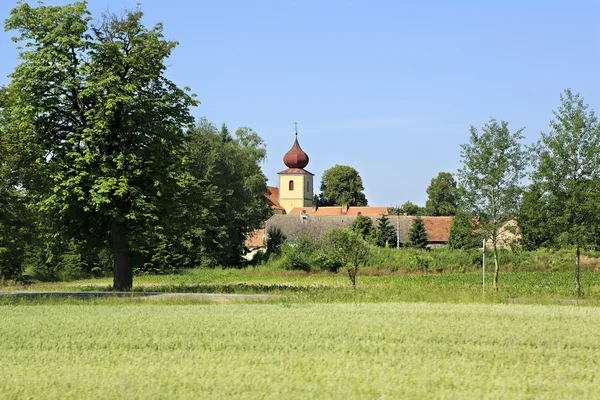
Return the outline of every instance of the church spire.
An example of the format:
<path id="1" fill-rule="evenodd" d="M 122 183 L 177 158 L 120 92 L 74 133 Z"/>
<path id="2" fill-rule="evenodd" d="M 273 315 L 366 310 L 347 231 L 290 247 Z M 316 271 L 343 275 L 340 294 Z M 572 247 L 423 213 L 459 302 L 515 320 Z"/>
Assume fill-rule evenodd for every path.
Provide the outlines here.
<path id="1" fill-rule="evenodd" d="M 308 155 L 303 151 L 299 144 L 298 139 L 297 122 L 295 122 L 295 134 L 296 138 L 292 147 L 285 155 L 283 159 L 284 164 L 289 168 L 294 168 L 303 169 L 308 165 L 309 159 Z"/>

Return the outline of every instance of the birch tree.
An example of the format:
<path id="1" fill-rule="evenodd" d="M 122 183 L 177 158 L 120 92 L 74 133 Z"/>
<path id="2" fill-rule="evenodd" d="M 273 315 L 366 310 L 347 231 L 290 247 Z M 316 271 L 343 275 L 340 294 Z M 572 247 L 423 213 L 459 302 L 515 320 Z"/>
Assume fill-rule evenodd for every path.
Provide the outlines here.
<path id="1" fill-rule="evenodd" d="M 575 293 L 581 296 L 580 269 L 580 255 L 582 247 L 597 243 L 596 234 L 600 217 L 600 126 L 594 112 L 584 103 L 584 98 L 568 89 L 560 97 L 561 105 L 553 112 L 554 116 L 550 123 L 550 131 L 542 134 L 536 148 L 536 156 L 535 171 L 533 175 L 534 181 L 541 189 L 541 196 L 545 201 L 549 210 L 547 224 L 557 235 L 557 244 L 563 246 L 571 246 L 575 248 Z"/>
<path id="2" fill-rule="evenodd" d="M 504 121 L 499 122 L 492 118 L 484 125 L 480 132 L 472 125 L 470 129 L 470 142 L 462 145 L 461 158 L 462 167 L 458 173 L 461 189 L 463 193 L 461 200 L 468 212 L 479 217 L 479 231 L 490 240 L 492 246 L 494 263 L 494 274 L 493 283 L 494 289 L 498 291 L 499 271 L 498 241 L 505 230 L 509 229 L 506 223 L 516 216 L 522 190 L 521 181 L 524 177 L 527 164 L 527 153 L 521 143 L 524 127 L 511 134 L 508 127 L 508 123 Z"/>

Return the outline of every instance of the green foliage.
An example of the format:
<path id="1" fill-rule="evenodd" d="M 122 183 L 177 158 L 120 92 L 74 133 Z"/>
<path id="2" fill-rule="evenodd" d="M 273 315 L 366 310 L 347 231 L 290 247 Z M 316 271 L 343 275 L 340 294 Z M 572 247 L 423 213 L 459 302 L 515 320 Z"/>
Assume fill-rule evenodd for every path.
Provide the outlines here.
<path id="1" fill-rule="evenodd" d="M 362 180 L 358 172 L 352 167 L 341 165 L 335 165 L 324 172 L 322 176 L 320 189 L 321 193 L 318 198 L 319 205 L 337 205 L 360 206 L 365 206 L 369 204 L 363 191 L 364 189 Z"/>
<path id="2" fill-rule="evenodd" d="M 351 226 L 351 230 L 360 235 L 363 239 L 368 241 L 372 241 L 376 235 L 376 230 L 374 226 L 371 218 L 359 214 L 353 222 Z"/>
<path id="3" fill-rule="evenodd" d="M 283 269 L 290 270 L 298 270 L 307 272 L 311 272 L 311 264 L 310 260 L 312 253 L 311 251 L 305 251 L 308 249 L 302 249 L 297 246 L 285 245 L 282 249 L 280 264 Z"/>
<path id="4" fill-rule="evenodd" d="M 554 118 L 550 123 L 551 131 L 543 134 L 536 147 L 536 167 L 533 177 L 541 192 L 548 209 L 548 224 L 557 238 L 557 244 L 576 247 L 576 260 L 575 273 L 576 293 L 580 295 L 580 259 L 579 254 L 581 246 L 596 245 L 600 222 L 600 125 L 593 110 L 588 110 L 589 106 L 583 103 L 583 98 L 567 89 L 560 98 L 562 104 L 554 113 Z"/>
<path id="5" fill-rule="evenodd" d="M 448 242 L 448 247 L 452 249 L 469 249 L 482 245 L 482 236 L 476 233 L 477 227 L 474 218 L 466 213 L 459 210 L 453 220 L 450 228 Z"/>
<path id="6" fill-rule="evenodd" d="M 551 247 L 556 245 L 556 235 L 553 231 L 553 227 L 551 223 L 552 217 L 547 199 L 549 198 L 544 194 L 540 185 L 533 182 L 523 194 L 522 202 L 517 217 L 518 226 L 521 234 L 521 239 L 522 245 L 525 250 L 535 250 L 542 247 Z"/>
<path id="7" fill-rule="evenodd" d="M 267 255 L 272 255 L 270 254 L 279 255 L 281 252 L 282 245 L 283 245 L 287 239 L 285 235 L 279 227 L 270 227 L 267 232 L 267 244 L 266 249 Z"/>
<path id="8" fill-rule="evenodd" d="M 184 128 L 194 123 L 189 108 L 198 102 L 164 76 L 165 62 L 177 43 L 164 40 L 160 23 L 149 30 L 141 23 L 142 13 L 138 10 L 124 13 L 122 17 L 106 13 L 94 25 L 85 2 L 62 6 L 39 6 L 34 8 L 25 3 L 19 3 L 5 23 L 5 29 L 18 32 L 15 41 L 24 43 L 19 56 L 21 62 L 11 76 L 10 90 L 17 94 L 9 106 L 11 114 L 23 116 L 14 122 L 16 131 L 32 129 L 35 134 L 23 137 L 27 147 L 40 148 L 43 155 L 37 161 L 46 172 L 42 181 L 26 186 L 39 213 L 68 237 L 84 241 L 89 237 L 102 238 L 106 247 L 110 233 L 115 262 L 115 288 L 130 289 L 132 282 L 131 250 L 147 243 L 147 237 L 161 236 L 160 228 L 176 188 L 177 160 L 184 138 Z"/>
<path id="9" fill-rule="evenodd" d="M 266 187 L 266 179 L 260 165 L 267 156 L 264 143 L 258 134 L 249 128 L 239 128 L 233 137 L 205 119 L 201 119 L 197 126 L 188 131 L 185 151 L 184 172 L 179 183 L 180 189 L 175 195 L 172 206 L 168 245 L 169 253 L 175 257 L 173 262 L 181 267 L 186 268 L 202 265 L 213 267 L 219 265 L 232 266 L 239 265 L 245 239 L 249 232 L 262 226 L 265 220 L 271 215 L 271 211 L 265 199 Z"/>
<path id="10" fill-rule="evenodd" d="M 523 127 L 514 133 L 509 131 L 507 122 L 503 121 L 499 123 L 493 118 L 483 126 L 481 135 L 473 125 L 470 130 L 470 143 L 462 145 L 461 157 L 462 167 L 459 171 L 459 175 L 462 192 L 461 200 L 467 213 L 479 216 L 479 229 L 482 234 L 491 241 L 494 253 L 495 268 L 494 281 L 494 287 L 498 291 L 498 279 L 499 267 L 497 246 L 498 240 L 507 222 L 516 216 L 522 191 L 521 182 L 525 174 L 529 156 L 521 144 Z"/>
<path id="11" fill-rule="evenodd" d="M 393 213 L 397 215 L 406 215 L 410 216 L 425 215 L 425 208 L 419 206 L 409 201 L 408 201 L 400 206 L 394 206 L 390 207 Z"/>
<path id="12" fill-rule="evenodd" d="M 376 230 L 376 242 L 378 246 L 387 247 L 391 246 L 395 248 L 397 239 L 395 227 L 391 223 L 388 216 L 383 213 L 377 220 L 378 222 Z"/>
<path id="13" fill-rule="evenodd" d="M 323 241 L 314 242 L 308 237 L 301 237 L 294 245 L 286 244 L 282 247 L 283 251 L 281 257 L 275 262 L 282 268 L 288 270 L 299 270 L 307 272 L 316 272 L 320 271 L 337 272 L 343 266 L 341 261 L 334 253 L 333 254 Z"/>
<path id="14" fill-rule="evenodd" d="M 437 177 L 432 179 L 430 185 L 427 189 L 428 199 L 425 206 L 424 215 L 437 216 L 455 216 L 458 206 L 458 201 L 459 195 L 457 185 L 452 174 L 447 172 L 440 172 Z"/>
<path id="15" fill-rule="evenodd" d="M 368 244 L 356 233 L 349 229 L 345 228 L 335 228 L 324 233 L 321 240 L 327 251 L 334 259 L 339 260 L 340 264 L 346 267 L 348 275 L 353 287 L 356 287 L 356 279 L 359 268 L 365 265 L 368 259 L 370 248 Z"/>
<path id="16" fill-rule="evenodd" d="M 423 221 L 419 215 L 413 221 L 409 233 L 409 239 L 411 247 L 421 248 L 423 249 L 427 247 L 428 241 L 427 233 L 426 233 Z"/>

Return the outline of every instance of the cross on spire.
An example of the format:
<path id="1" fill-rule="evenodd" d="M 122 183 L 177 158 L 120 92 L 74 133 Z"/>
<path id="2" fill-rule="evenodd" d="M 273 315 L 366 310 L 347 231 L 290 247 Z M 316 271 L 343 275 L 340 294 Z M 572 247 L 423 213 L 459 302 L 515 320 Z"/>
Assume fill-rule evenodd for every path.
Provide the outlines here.
<path id="1" fill-rule="evenodd" d="M 297 129 L 298 127 L 298 123 L 296 122 L 294 122 L 295 128 L 295 134 L 298 135 L 298 129 Z"/>

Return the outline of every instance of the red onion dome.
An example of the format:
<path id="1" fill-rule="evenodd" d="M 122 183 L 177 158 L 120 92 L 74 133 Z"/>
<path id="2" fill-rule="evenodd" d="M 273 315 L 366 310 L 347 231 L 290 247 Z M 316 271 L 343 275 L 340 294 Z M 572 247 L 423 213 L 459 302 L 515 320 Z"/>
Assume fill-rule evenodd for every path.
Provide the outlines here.
<path id="1" fill-rule="evenodd" d="M 303 151 L 298 142 L 297 135 L 294 143 L 291 149 L 287 152 L 283 158 L 284 164 L 289 168 L 297 168 L 302 169 L 306 167 L 309 162 L 309 158 L 307 154 Z"/>

